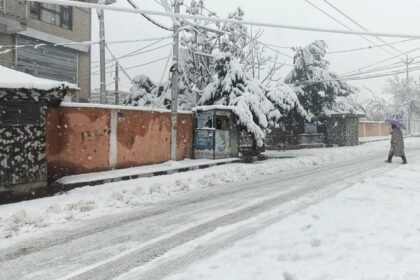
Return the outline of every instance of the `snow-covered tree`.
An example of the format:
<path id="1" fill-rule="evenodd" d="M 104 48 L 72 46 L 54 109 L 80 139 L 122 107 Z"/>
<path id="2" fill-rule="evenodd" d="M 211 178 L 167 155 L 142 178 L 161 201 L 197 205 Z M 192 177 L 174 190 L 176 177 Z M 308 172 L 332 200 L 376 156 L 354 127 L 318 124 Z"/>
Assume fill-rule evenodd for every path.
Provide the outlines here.
<path id="1" fill-rule="evenodd" d="M 385 99 L 374 96 L 373 98 L 364 101 L 363 107 L 366 113 L 366 117 L 368 120 L 375 121 L 383 121 L 387 118 L 393 117 L 392 116 L 393 106 L 387 101 Z"/>
<path id="2" fill-rule="evenodd" d="M 281 66 L 276 55 L 274 58 L 266 54 L 265 48 L 258 40 L 262 34 L 262 30 L 258 30 L 254 33 L 241 23 L 225 23 L 221 24 L 208 21 L 199 21 L 189 22 L 183 21 L 183 32 L 181 38 L 181 46 L 180 65 L 182 69 L 190 88 L 202 89 L 212 81 L 212 75 L 214 74 L 213 63 L 214 55 L 220 53 L 229 53 L 238 60 L 253 77 L 265 81 L 269 82 L 275 73 Z M 190 6 L 185 12 L 193 15 L 200 14 L 205 9 L 203 1 L 192 0 Z M 236 10 L 228 15 L 228 19 L 234 19 L 239 21 L 243 20 L 244 12 L 241 8 L 237 8 Z M 209 18 L 216 15 L 213 13 L 208 13 Z"/>
<path id="3" fill-rule="evenodd" d="M 389 111 L 390 117 L 394 117 L 400 119 L 407 119 L 409 110 L 413 112 L 412 116 L 417 115 L 420 111 L 420 109 L 415 100 L 420 98 L 420 91 L 419 87 L 415 83 L 414 79 L 410 78 L 408 80 L 405 78 L 401 78 L 397 75 L 393 77 L 386 80 L 386 85 L 384 89 L 384 93 L 389 93 L 392 95 L 391 100 L 391 105 Z"/>
<path id="4" fill-rule="evenodd" d="M 130 89 L 130 94 L 127 98 L 124 103 L 128 105 L 135 106 L 144 107 L 148 107 L 153 105 L 157 97 L 157 87 L 151 80 L 148 76 L 144 75 L 138 75 L 133 79 L 131 88 Z"/>
<path id="5" fill-rule="evenodd" d="M 357 90 L 346 83 L 337 79 L 337 75 L 329 70 L 329 63 L 325 58 L 327 45 L 324 41 L 318 40 L 303 48 L 299 47 L 295 49 L 294 63 L 294 67 L 285 79 L 285 83 L 294 85 L 302 90 L 297 92 L 299 100 L 303 107 L 315 116 L 314 120 L 322 120 L 332 109 L 337 96 L 347 96 L 353 93 Z"/>
<path id="6" fill-rule="evenodd" d="M 131 106 L 147 107 L 151 107 L 167 109 L 171 109 L 171 83 L 170 81 L 160 84 L 155 84 L 147 75 L 138 75 L 133 80 L 133 84 L 130 90 L 130 93 L 124 102 L 124 104 Z M 179 83 L 179 91 L 178 108 L 181 110 L 191 110 L 196 104 L 196 92 L 185 86 L 185 82 L 182 78 Z"/>
<path id="7" fill-rule="evenodd" d="M 225 53 L 219 55 L 215 60 L 214 68 L 216 72 L 217 78 L 204 89 L 202 97 L 199 101 L 199 105 L 220 105 L 229 106 L 238 118 L 238 124 L 252 134 L 258 145 L 262 145 L 266 133 L 269 129 L 270 125 L 273 126 L 292 110 L 295 110 L 305 116 L 310 117 L 300 105 L 294 90 L 285 84 L 279 84 L 268 89 L 250 75 L 233 55 L 229 53 Z"/>
<path id="8" fill-rule="evenodd" d="M 306 120 L 309 121 L 313 118 L 313 115 L 309 113 L 300 103 L 298 98 L 298 94 L 302 90 L 299 88 L 292 87 L 280 81 L 273 85 L 266 87 L 266 96 L 273 105 L 275 109 L 271 111 L 269 115 L 270 127 L 276 127 L 280 121 L 289 121 L 297 116 Z"/>

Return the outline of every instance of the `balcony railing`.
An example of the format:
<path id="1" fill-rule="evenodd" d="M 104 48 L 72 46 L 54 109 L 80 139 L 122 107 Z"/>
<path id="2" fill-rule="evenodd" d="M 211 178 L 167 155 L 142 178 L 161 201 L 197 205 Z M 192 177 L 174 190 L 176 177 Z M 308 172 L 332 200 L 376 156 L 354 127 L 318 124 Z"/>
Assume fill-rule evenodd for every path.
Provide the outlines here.
<path id="1" fill-rule="evenodd" d="M 1 25 L 6 28 L 5 32 L 10 33 L 18 32 L 24 30 L 27 22 L 28 14 L 27 4 L 22 0 L 0 0 L 0 27 Z"/>

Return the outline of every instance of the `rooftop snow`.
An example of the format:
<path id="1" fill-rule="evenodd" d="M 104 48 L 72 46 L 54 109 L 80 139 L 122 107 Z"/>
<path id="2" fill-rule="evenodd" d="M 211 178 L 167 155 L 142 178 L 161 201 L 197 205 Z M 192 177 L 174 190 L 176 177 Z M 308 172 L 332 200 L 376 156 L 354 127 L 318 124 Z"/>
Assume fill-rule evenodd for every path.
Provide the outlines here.
<path id="1" fill-rule="evenodd" d="M 0 66 L 0 88 L 15 89 L 23 88 L 28 89 L 32 89 L 43 90 L 48 91 L 49 90 L 68 87 L 72 89 L 79 89 L 77 85 L 66 82 L 63 82 L 35 77 L 29 74 L 17 71 L 6 67 Z"/>

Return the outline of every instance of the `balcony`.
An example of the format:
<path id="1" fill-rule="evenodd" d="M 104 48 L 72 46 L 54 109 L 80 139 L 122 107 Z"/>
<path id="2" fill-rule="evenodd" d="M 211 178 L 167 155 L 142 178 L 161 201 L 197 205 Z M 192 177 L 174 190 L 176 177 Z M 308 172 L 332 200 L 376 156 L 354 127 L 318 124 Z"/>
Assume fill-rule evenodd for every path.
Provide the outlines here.
<path id="1" fill-rule="evenodd" d="M 24 0 L 0 0 L 0 32 L 10 34 L 16 33 L 22 31 L 26 29 L 26 24 L 28 15 L 27 10 L 28 12 L 27 5 Z"/>

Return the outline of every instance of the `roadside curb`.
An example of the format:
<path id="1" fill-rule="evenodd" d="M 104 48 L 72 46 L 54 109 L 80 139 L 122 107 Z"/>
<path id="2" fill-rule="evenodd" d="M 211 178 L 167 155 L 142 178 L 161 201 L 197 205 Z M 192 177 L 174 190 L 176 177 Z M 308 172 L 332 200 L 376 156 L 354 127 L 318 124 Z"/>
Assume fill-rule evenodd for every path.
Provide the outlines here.
<path id="1" fill-rule="evenodd" d="M 228 164 L 238 163 L 242 163 L 243 159 L 238 158 L 236 159 L 232 159 L 221 161 L 217 161 L 213 163 L 209 163 L 172 168 L 168 168 L 164 170 L 155 171 L 133 172 L 133 174 L 118 176 L 113 176 L 108 178 L 104 178 L 95 180 L 89 180 L 89 179 L 82 181 L 78 180 L 77 182 L 65 182 L 67 177 L 68 178 L 73 176 L 67 176 L 60 179 L 54 182 L 50 187 L 50 192 L 56 193 L 70 190 L 76 188 L 86 186 L 94 186 L 109 183 L 129 180 L 141 178 L 152 177 L 184 172 L 202 169 L 217 166 Z M 89 174 L 85 174 L 87 178 Z"/>

